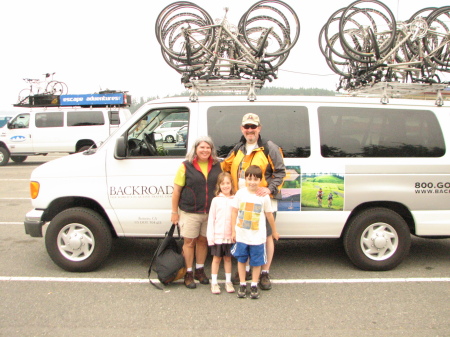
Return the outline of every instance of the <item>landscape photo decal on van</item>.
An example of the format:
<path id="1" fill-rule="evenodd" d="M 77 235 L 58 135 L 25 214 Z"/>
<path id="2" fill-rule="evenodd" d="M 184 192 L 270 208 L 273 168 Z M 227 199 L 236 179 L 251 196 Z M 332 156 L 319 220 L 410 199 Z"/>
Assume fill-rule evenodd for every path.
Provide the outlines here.
<path id="1" fill-rule="evenodd" d="M 300 166 L 286 166 L 286 176 L 281 190 L 282 200 L 279 200 L 278 205 L 278 211 L 300 211 L 301 189 L 301 170 Z"/>
<path id="2" fill-rule="evenodd" d="M 319 172 L 321 173 L 304 174 L 302 175 L 301 184 L 302 188 L 301 209 L 303 211 L 326 210 L 343 210 L 344 202 L 344 174 L 333 172 Z"/>

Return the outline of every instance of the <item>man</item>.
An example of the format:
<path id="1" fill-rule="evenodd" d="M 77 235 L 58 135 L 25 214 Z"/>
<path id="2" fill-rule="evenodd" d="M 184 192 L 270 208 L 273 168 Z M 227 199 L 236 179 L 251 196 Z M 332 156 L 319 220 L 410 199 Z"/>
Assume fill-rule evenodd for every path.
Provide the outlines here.
<path id="1" fill-rule="evenodd" d="M 260 135 L 262 127 L 260 121 L 259 116 L 253 113 L 249 113 L 243 116 L 241 127 L 241 131 L 243 135 L 240 141 L 229 154 L 227 158 L 222 162 L 222 170 L 229 172 L 232 176 L 234 185 L 236 190 L 245 187 L 245 170 L 251 165 L 256 165 L 260 167 L 263 173 L 260 185 L 255 193 L 259 196 L 270 195 L 274 214 L 276 217 L 277 203 L 277 199 L 281 199 L 281 195 L 280 190 L 286 175 L 286 171 L 281 150 L 276 144 L 269 140 L 263 140 Z M 267 226 L 267 239 L 266 243 L 267 263 L 263 265 L 259 281 L 259 285 L 262 290 L 270 290 L 272 286 L 269 277 L 269 270 L 273 257 L 275 248 L 272 234 L 270 226 Z M 247 269 L 249 277 L 251 275 Z"/>

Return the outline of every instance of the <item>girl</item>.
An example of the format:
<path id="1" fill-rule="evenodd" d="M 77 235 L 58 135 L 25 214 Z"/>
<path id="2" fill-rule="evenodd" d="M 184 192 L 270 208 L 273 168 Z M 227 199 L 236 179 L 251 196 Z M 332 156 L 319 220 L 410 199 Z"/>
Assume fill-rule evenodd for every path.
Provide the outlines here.
<path id="1" fill-rule="evenodd" d="M 235 192 L 231 179 L 231 175 L 226 172 L 221 172 L 218 177 L 215 193 L 216 197 L 212 200 L 208 219 L 207 234 L 208 245 L 211 246 L 211 253 L 213 257 L 211 269 L 211 292 L 214 294 L 220 294 L 221 291 L 217 281 L 217 276 L 222 256 L 224 260 L 224 266 L 226 279 L 225 288 L 228 293 L 233 293 L 235 290 L 231 281 L 231 272 L 232 268 L 231 257 L 232 235 L 231 222 L 231 202 L 234 196 Z"/>

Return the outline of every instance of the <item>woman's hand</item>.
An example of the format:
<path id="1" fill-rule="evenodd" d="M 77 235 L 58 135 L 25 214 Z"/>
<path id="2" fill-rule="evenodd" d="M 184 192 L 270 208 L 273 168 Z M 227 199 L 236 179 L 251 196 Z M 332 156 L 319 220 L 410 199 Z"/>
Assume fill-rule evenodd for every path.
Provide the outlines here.
<path id="1" fill-rule="evenodd" d="M 171 217 L 171 221 L 173 225 L 174 224 L 178 226 L 179 219 L 179 215 L 177 212 L 176 214 L 172 213 Z"/>

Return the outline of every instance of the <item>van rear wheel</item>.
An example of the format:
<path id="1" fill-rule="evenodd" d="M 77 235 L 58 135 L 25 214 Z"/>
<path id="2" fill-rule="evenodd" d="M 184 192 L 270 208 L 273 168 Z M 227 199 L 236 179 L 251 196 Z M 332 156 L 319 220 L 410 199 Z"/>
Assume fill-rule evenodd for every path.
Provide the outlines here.
<path id="1" fill-rule="evenodd" d="M 410 232 L 405 220 L 398 213 L 386 208 L 373 208 L 364 211 L 351 220 L 344 235 L 344 244 L 345 250 L 352 263 L 361 269 L 375 271 L 384 271 L 393 269 L 400 264 L 409 253 L 411 242 Z"/>
<path id="2" fill-rule="evenodd" d="M 54 262 L 56 264 L 63 269 L 72 272 L 88 272 L 96 269 L 105 261 L 109 254 L 112 246 L 112 237 L 111 232 L 104 218 L 94 211 L 86 208 L 76 207 L 64 211 L 55 216 L 48 226 L 45 237 L 45 242 L 48 254 Z"/>
<path id="3" fill-rule="evenodd" d="M 27 158 L 27 156 L 11 156 L 11 160 L 17 163 L 21 163 L 25 161 Z"/>

